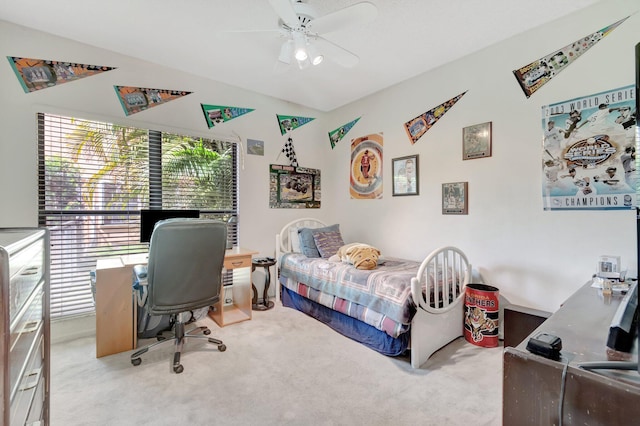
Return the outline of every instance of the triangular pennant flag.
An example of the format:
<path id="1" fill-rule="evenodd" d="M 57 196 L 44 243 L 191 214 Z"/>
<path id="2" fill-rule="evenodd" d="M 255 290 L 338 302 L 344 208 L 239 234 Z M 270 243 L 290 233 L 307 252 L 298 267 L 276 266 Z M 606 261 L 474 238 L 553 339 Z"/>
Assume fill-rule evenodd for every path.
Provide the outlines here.
<path id="1" fill-rule="evenodd" d="M 333 149 L 338 142 L 345 136 L 358 121 L 362 117 L 358 117 L 358 118 L 332 131 L 328 133 L 332 149 Z"/>
<path id="2" fill-rule="evenodd" d="M 25 93 L 33 92 L 94 75 L 117 68 L 113 67 L 90 65 L 59 61 L 7 56 L 8 59 Z"/>
<path id="3" fill-rule="evenodd" d="M 513 71 L 515 76 L 526 96 L 528 98 L 550 80 L 617 27 L 629 17 L 627 17 L 619 21 L 580 39 L 569 45 L 523 67 Z"/>
<path id="4" fill-rule="evenodd" d="M 174 100 L 192 93 L 187 91 L 179 91 L 163 89 L 156 89 L 122 86 L 114 86 L 114 87 L 124 111 L 127 116 Z"/>
<path id="5" fill-rule="evenodd" d="M 286 132 L 295 130 L 295 129 L 304 125 L 315 119 L 315 118 L 302 117 L 298 116 L 293 116 L 277 115 L 277 118 L 282 135 L 284 135 Z"/>
<path id="6" fill-rule="evenodd" d="M 202 109 L 209 128 L 213 127 L 217 124 L 229 121 L 240 116 L 248 113 L 254 111 L 254 109 L 234 107 L 230 106 L 212 105 L 201 104 Z"/>
<path id="7" fill-rule="evenodd" d="M 449 100 L 426 112 L 404 124 L 406 132 L 412 144 L 415 144 L 419 138 L 423 136 L 456 102 L 466 93 L 466 91 Z"/>
<path id="8" fill-rule="evenodd" d="M 298 168 L 298 164 L 292 138 L 288 138 L 288 139 L 283 148 L 282 147 L 282 152 L 284 152 L 286 156 L 289 160 L 290 165 Z"/>

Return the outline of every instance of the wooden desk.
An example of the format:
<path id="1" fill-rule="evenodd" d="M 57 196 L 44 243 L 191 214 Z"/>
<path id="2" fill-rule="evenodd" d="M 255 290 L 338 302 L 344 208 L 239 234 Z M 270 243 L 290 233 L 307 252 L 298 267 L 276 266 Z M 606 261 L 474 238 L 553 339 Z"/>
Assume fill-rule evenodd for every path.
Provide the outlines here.
<path id="1" fill-rule="evenodd" d="M 504 352 L 503 377 L 503 425 L 546 425 L 559 424 L 559 409 L 563 370 L 567 362 L 563 410 L 563 423 L 569 425 L 587 424 L 600 425 L 636 424 L 640 418 L 640 376 L 637 371 L 623 371 L 603 370 L 598 373 L 578 368 L 581 362 L 606 361 L 609 357 L 606 342 L 611 321 L 623 296 L 614 295 L 607 299 L 588 282 L 565 302 L 559 310 L 532 332 L 530 336 L 543 332 L 558 336 L 562 339 L 562 358 L 557 362 L 526 351 L 527 338 L 515 348 L 507 347 Z M 635 353 L 629 356 L 631 361 L 637 361 L 637 347 Z"/>
<path id="2" fill-rule="evenodd" d="M 96 292 L 95 296 L 96 314 L 96 358 L 135 349 L 137 345 L 137 336 L 136 332 L 137 324 L 137 304 L 132 289 L 133 266 L 147 263 L 148 255 L 145 253 L 108 258 L 98 260 L 96 268 Z M 235 247 L 225 252 L 225 269 L 233 269 L 233 286 L 234 303 L 228 306 L 224 306 L 224 291 L 221 295 L 221 301 L 215 305 L 215 311 L 209 314 L 220 326 L 251 319 L 251 257 L 258 252 Z"/>
<path id="3" fill-rule="evenodd" d="M 135 348 L 137 343 L 136 326 L 137 321 L 136 316 L 137 309 L 132 289 L 133 265 L 147 264 L 147 253 L 133 255 L 121 256 L 112 258 L 98 259 L 96 269 L 95 303 L 96 309 L 96 357 L 100 357 L 130 350 Z"/>
<path id="4" fill-rule="evenodd" d="M 256 252 L 235 247 L 226 251 L 224 265 L 225 269 L 233 271 L 233 285 L 223 287 L 219 302 L 214 305 L 214 310 L 209 312 L 209 316 L 221 327 L 238 322 L 252 319 L 252 300 L 251 277 L 252 255 L 258 253 Z M 226 295 L 227 291 L 232 291 L 233 295 L 231 303 L 225 303 Z"/>

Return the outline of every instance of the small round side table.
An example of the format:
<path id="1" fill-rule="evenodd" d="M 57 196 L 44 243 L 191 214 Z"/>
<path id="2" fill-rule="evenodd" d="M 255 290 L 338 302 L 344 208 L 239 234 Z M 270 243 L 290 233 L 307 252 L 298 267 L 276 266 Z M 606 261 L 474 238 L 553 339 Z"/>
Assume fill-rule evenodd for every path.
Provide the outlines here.
<path id="1" fill-rule="evenodd" d="M 262 303 L 258 303 L 258 294 L 257 289 L 252 281 L 253 298 L 252 301 L 252 309 L 255 310 L 262 311 L 270 309 L 274 307 L 274 301 L 269 301 L 268 292 L 270 285 L 271 278 L 270 267 L 277 263 L 274 258 L 256 258 L 252 260 L 252 272 L 254 272 L 257 267 L 263 267 L 265 272 L 265 278 L 263 295 L 263 299 Z"/>

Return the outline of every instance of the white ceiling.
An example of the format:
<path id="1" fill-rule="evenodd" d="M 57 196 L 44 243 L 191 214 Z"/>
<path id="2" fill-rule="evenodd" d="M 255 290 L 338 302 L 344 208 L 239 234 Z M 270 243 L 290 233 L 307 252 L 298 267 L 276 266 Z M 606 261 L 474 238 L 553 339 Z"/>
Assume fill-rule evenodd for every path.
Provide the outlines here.
<path id="1" fill-rule="evenodd" d="M 331 110 L 528 30 L 564 16 L 602 0 L 373 0 L 379 12 L 373 22 L 323 35 L 329 40 L 357 54 L 361 59 L 356 67 L 348 69 L 326 59 L 321 65 L 303 70 L 292 67 L 283 72 L 274 70 L 282 39 L 275 35 L 228 33 L 240 30 L 269 30 L 278 28 L 278 17 L 266 0 L 0 0 L 0 19 L 236 86 L 323 111 Z M 320 16 L 354 4 L 361 0 L 303 0 L 317 10 Z M 82 62 L 82 58 L 47 58 L 39 58 Z M 189 90 L 189 87 L 166 87 L 177 90 Z M 118 64 L 93 64 L 113 66 Z M 24 52 L 12 52 L 18 56 Z"/>

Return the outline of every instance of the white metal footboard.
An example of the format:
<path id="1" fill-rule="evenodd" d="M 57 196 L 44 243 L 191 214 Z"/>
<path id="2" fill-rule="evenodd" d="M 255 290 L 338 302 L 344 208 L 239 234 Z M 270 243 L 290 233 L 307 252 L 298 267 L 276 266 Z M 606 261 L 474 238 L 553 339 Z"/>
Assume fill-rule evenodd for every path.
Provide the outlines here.
<path id="1" fill-rule="evenodd" d="M 463 334 L 463 312 L 465 286 L 469 283 L 471 275 L 471 267 L 466 256 L 462 251 L 455 247 L 448 246 L 435 250 L 423 260 L 416 277 L 412 278 L 412 296 L 417 308 L 417 312 L 412 322 L 411 331 L 411 363 L 413 368 L 419 368 L 436 351 L 445 345 Z"/>

